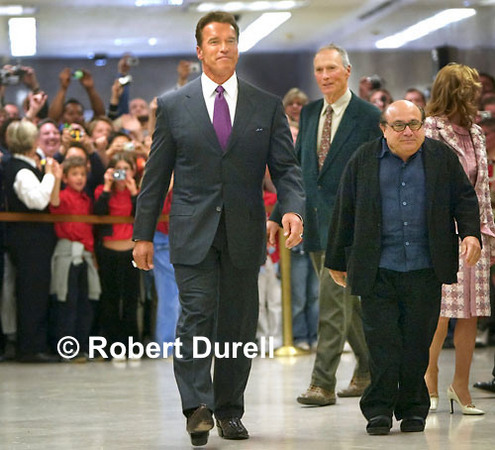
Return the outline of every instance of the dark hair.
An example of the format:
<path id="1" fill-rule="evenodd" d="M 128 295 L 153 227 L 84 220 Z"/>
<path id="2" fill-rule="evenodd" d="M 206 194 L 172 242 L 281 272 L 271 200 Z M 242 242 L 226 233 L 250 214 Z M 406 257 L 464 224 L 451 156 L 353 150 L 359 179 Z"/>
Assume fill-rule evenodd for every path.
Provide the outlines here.
<path id="1" fill-rule="evenodd" d="M 77 148 L 83 150 L 86 156 L 86 160 L 89 161 L 89 154 L 87 149 L 81 142 L 77 141 L 71 141 L 68 148 L 66 149 L 68 150 L 71 148 Z M 71 159 L 70 157 L 69 159 Z"/>
<path id="2" fill-rule="evenodd" d="M 202 34 L 204 27 L 213 22 L 224 23 L 230 24 L 234 29 L 236 33 L 237 40 L 239 40 L 239 28 L 236 21 L 235 17 L 231 14 L 226 12 L 220 11 L 213 11 L 200 18 L 197 24 L 195 34 L 197 45 L 201 47 L 203 38 Z"/>
<path id="3" fill-rule="evenodd" d="M 407 89 L 405 94 L 411 93 L 415 93 L 419 94 L 422 98 L 423 101 L 426 105 L 426 98 L 424 92 L 419 89 L 412 87 Z"/>
<path id="4" fill-rule="evenodd" d="M 130 141 L 132 141 L 132 139 L 129 135 L 129 134 L 123 131 L 115 131 L 111 133 L 108 139 L 108 147 L 111 145 L 114 139 L 120 136 L 124 136 L 125 137 Z"/>
<path id="5" fill-rule="evenodd" d="M 68 105 L 69 104 L 77 104 L 82 108 L 84 109 L 84 107 L 82 103 L 78 100 L 74 98 L 70 98 L 64 103 L 64 107 Z"/>
<path id="6" fill-rule="evenodd" d="M 489 79 L 491 82 L 493 87 L 495 88 L 495 79 L 491 74 L 484 72 L 479 72 L 479 76 L 480 78 L 483 77 Z"/>
<path id="7" fill-rule="evenodd" d="M 107 167 L 110 168 L 115 168 L 116 164 L 120 161 L 124 161 L 128 163 L 132 168 L 134 170 L 138 169 L 137 168 L 137 164 L 135 156 L 130 153 L 132 152 L 128 152 L 124 151 L 122 152 L 118 152 L 113 155 L 109 162 Z"/>
<path id="8" fill-rule="evenodd" d="M 38 130 L 44 125 L 48 123 L 50 123 L 54 125 L 57 130 L 59 130 L 58 125 L 53 119 L 49 118 L 46 118 L 37 123 Z"/>
<path id="9" fill-rule="evenodd" d="M 63 170 L 63 175 L 67 175 L 70 169 L 79 167 L 83 167 L 87 174 L 87 161 L 80 157 L 70 157 L 66 159 L 65 159 L 62 164 Z"/>
<path id="10" fill-rule="evenodd" d="M 484 110 L 486 105 L 490 105 L 495 104 L 495 94 L 488 94 L 483 97 L 480 103 L 480 106 L 482 110 Z"/>

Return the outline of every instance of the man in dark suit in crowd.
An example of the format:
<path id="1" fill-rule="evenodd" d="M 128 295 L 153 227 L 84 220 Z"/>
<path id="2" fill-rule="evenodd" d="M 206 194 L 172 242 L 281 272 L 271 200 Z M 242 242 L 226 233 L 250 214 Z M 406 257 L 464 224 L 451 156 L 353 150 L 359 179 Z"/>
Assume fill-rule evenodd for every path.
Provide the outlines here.
<path id="1" fill-rule="evenodd" d="M 136 242 L 134 257 L 137 267 L 146 270 L 152 268 L 153 235 L 172 172 L 174 176 L 173 197 L 170 214 L 170 257 L 174 266 L 182 310 L 177 329 L 177 336 L 181 344 L 179 356 L 176 350 L 174 357 L 174 369 L 192 445 L 205 445 L 212 425 L 214 411 L 220 436 L 227 439 L 246 439 L 250 436 L 240 420 L 245 410 L 243 397 L 252 361 L 239 349 L 237 357 L 215 359 L 213 382 L 210 374 L 212 357 L 195 357 L 193 343 L 194 337 L 206 337 L 213 344 L 218 343 L 222 354 L 225 346 L 237 342 L 254 343 L 258 316 L 258 272 L 266 257 L 266 239 L 265 212 L 261 187 L 267 165 L 276 188 L 283 213 L 282 224 L 287 237 L 286 246 L 291 247 L 301 242 L 304 195 L 301 172 L 293 151 L 290 131 L 280 99 L 256 88 L 237 78 L 235 69 L 238 58 L 238 27 L 232 14 L 213 12 L 201 18 L 196 27 L 197 55 L 203 66 L 203 75 L 180 89 L 166 94 L 158 100 L 156 124 L 151 151 L 138 200 L 134 236 Z M 199 353 L 206 352 L 205 347 L 199 347 Z"/>
<path id="2" fill-rule="evenodd" d="M 333 282 L 323 264 L 329 226 L 340 176 L 349 158 L 360 145 L 380 135 L 379 124 L 380 111 L 366 101 L 362 100 L 348 89 L 348 80 L 352 69 L 346 50 L 332 44 L 319 49 L 314 58 L 314 73 L 316 81 L 324 97 L 305 106 L 301 111 L 299 132 L 296 144 L 296 152 L 302 168 L 306 195 L 306 206 L 304 248 L 310 255 L 319 277 L 319 319 L 317 352 L 309 388 L 297 398 L 298 402 L 307 405 L 329 405 L 335 403 L 336 374 L 346 338 L 356 355 L 357 363 L 350 385 L 337 394 L 343 397 L 360 396 L 369 382 L 368 354 L 362 329 L 359 299 L 350 295 L 349 291 L 338 286 Z M 280 217 L 276 208 L 272 218 L 278 221 Z M 269 221 L 269 228 L 274 231 L 277 227 Z"/>
<path id="3" fill-rule="evenodd" d="M 325 264 L 336 283 L 342 286 L 350 285 L 353 295 L 361 295 L 364 330 L 370 353 L 371 383 L 360 400 L 361 410 L 368 421 L 367 430 L 369 434 L 389 434 L 393 413 L 400 422 L 402 432 L 423 432 L 430 401 L 424 378 L 429 358 L 429 347 L 435 331 L 440 309 L 442 283 L 455 283 L 458 268 L 459 236 L 462 240 L 461 251 L 467 265 L 475 265 L 481 253 L 479 210 L 476 194 L 454 152 L 441 142 L 425 138 L 423 126 L 424 112 L 412 102 L 402 100 L 391 104 L 385 111 L 381 123 L 384 138 L 363 145 L 353 156 L 343 174 L 330 230 Z"/>

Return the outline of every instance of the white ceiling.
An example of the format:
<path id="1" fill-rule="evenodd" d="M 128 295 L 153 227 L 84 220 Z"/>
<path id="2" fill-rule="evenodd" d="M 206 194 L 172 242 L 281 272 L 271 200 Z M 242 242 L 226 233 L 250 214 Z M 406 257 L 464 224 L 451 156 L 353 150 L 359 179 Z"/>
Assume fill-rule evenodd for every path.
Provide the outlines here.
<path id="1" fill-rule="evenodd" d="M 201 15 L 193 7 L 197 0 L 185 0 L 182 7 L 163 6 L 135 7 L 133 0 L 0 0 L 0 4 L 19 4 L 36 7 L 38 48 L 37 57 L 84 57 L 91 53 L 101 53 L 111 56 L 118 56 L 127 51 L 140 56 L 178 55 L 192 53 L 195 47 L 194 30 L 197 21 Z M 372 50 L 377 40 L 402 29 L 445 8 L 470 6 L 477 8 L 477 15 L 443 29 L 409 44 L 408 49 L 431 49 L 438 46 L 448 45 L 464 49 L 482 47 L 495 48 L 495 6 L 482 6 L 484 0 L 463 1 L 455 0 L 307 0 L 307 6 L 292 11 L 292 18 L 253 48 L 250 52 L 287 52 L 307 50 L 311 52 L 323 44 L 335 42 L 350 50 Z M 0 56 L 7 60 L 9 53 L 7 17 L 0 17 Z M 239 23 L 241 30 L 258 17 L 259 13 L 240 13 Z M 157 44 L 153 47 L 148 45 L 148 38 L 156 38 Z M 121 39 L 122 46 L 116 45 L 115 39 Z"/>

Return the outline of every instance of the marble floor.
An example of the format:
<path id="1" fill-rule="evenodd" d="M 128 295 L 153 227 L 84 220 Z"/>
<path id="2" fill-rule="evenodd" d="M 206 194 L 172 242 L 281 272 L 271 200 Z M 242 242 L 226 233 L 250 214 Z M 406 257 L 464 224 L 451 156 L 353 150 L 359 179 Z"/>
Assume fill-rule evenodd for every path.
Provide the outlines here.
<path id="1" fill-rule="evenodd" d="M 61 450 L 122 450 L 191 449 L 180 408 L 170 360 L 142 360 L 123 363 L 43 364 L 0 363 L 0 449 Z M 303 407 L 294 400 L 307 386 L 315 354 L 303 356 L 255 359 L 246 395 L 247 411 L 243 420 L 251 435 L 247 441 L 225 441 L 212 430 L 207 449 L 284 450 L 417 449 L 440 450 L 474 450 L 495 448 L 495 395 L 472 388 L 474 404 L 487 412 L 484 416 L 463 416 L 458 410 L 451 416 L 446 395 L 441 396 L 438 411 L 429 415 L 425 433 L 401 433 L 396 422 L 389 436 L 368 436 L 365 431 L 365 421 L 358 408 L 358 399 L 339 399 L 337 405 L 324 407 Z M 471 380 L 490 380 L 495 347 L 475 350 Z M 440 380 L 441 393 L 446 391 L 453 369 L 453 350 L 444 350 L 441 355 Z M 338 374 L 338 388 L 347 386 L 354 363 L 351 353 L 345 353 Z"/>

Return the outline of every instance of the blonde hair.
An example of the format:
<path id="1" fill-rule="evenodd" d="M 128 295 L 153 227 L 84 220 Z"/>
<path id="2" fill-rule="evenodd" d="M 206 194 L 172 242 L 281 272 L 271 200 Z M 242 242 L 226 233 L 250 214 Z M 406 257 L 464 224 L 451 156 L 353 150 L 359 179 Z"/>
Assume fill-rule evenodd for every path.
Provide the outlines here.
<path id="1" fill-rule="evenodd" d="M 303 106 L 307 104 L 308 102 L 308 97 L 303 91 L 298 88 L 294 87 L 289 90 L 285 95 L 282 101 L 284 108 L 288 105 L 292 103 L 296 100 L 299 100 Z"/>
<path id="2" fill-rule="evenodd" d="M 11 122 L 7 128 L 6 133 L 6 138 L 9 151 L 14 154 L 27 154 L 35 148 L 39 132 L 37 127 L 32 122 L 25 120 Z"/>
<path id="3" fill-rule="evenodd" d="M 473 124 L 478 108 L 478 101 L 481 90 L 481 84 L 479 81 L 479 75 L 476 69 L 470 67 L 462 64 L 450 63 L 442 68 L 438 73 L 434 81 L 431 91 L 431 96 L 426 108 L 426 114 L 429 116 L 445 116 L 450 119 L 458 117 L 460 126 L 469 127 Z"/>

